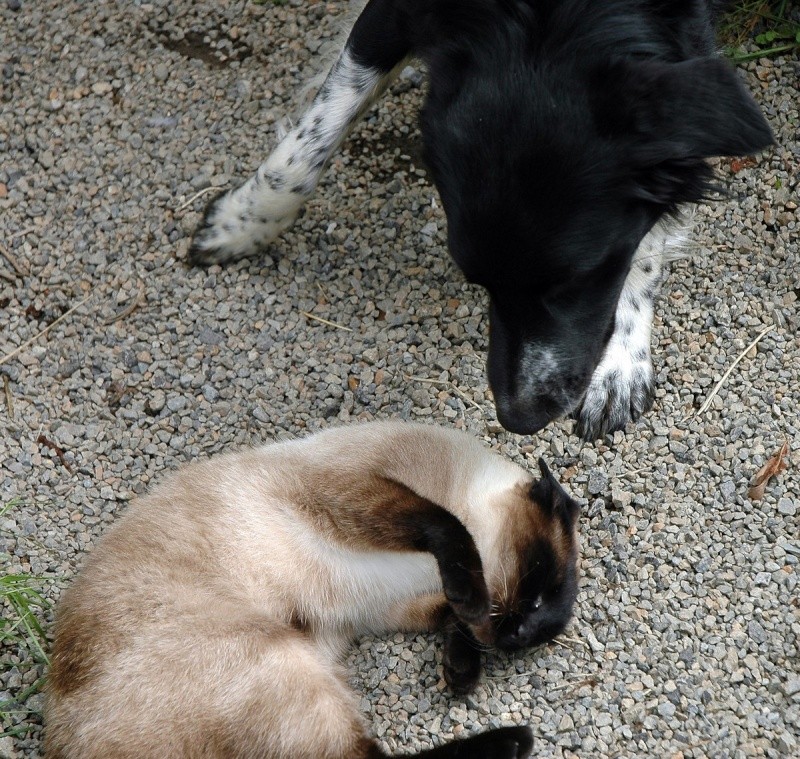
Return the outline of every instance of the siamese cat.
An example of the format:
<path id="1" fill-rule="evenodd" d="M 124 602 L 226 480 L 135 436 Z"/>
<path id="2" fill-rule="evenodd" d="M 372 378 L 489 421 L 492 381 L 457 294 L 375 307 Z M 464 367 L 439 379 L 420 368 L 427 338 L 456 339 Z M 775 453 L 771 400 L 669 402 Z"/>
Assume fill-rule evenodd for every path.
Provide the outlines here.
<path id="1" fill-rule="evenodd" d="M 338 661 L 355 635 L 392 631 L 444 630 L 444 678 L 455 693 L 472 689 L 480 677 L 480 644 L 513 650 L 546 642 L 564 629 L 570 618 L 577 591 L 577 507 L 540 460 L 541 480 L 489 451 L 468 435 L 434 426 L 400 423 L 373 423 L 329 430 L 308 438 L 215 457 L 183 469 L 130 507 L 98 545 L 59 604 L 46 702 L 46 757 L 54 759 L 378 759 L 387 756 L 368 733 Z M 526 726 L 496 729 L 417 754 L 432 759 L 522 759 L 532 750 L 531 732 Z"/>

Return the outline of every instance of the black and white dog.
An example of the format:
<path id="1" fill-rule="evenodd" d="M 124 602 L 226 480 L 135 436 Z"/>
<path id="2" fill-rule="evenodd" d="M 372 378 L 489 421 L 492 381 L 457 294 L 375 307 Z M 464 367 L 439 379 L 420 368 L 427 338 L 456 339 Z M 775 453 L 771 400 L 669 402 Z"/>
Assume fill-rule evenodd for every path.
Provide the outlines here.
<path id="1" fill-rule="evenodd" d="M 708 156 L 750 154 L 772 144 L 771 130 L 732 67 L 714 55 L 713 18 L 724 3 L 707 0 L 369 0 L 355 23 L 344 48 L 310 107 L 248 182 L 212 201 L 194 238 L 189 258 L 199 264 L 223 262 L 253 253 L 290 226 L 316 186 L 328 160 L 355 123 L 412 55 L 425 61 L 431 83 L 421 119 L 426 158 L 446 211 L 450 251 L 468 279 L 487 288 L 491 300 L 488 372 L 500 422 L 511 431 L 530 434 L 560 415 L 573 410 L 585 438 L 596 438 L 639 417 L 653 402 L 650 336 L 654 297 L 663 277 L 663 264 L 685 239 L 688 229 L 680 208 L 705 198 L 714 186 Z"/>

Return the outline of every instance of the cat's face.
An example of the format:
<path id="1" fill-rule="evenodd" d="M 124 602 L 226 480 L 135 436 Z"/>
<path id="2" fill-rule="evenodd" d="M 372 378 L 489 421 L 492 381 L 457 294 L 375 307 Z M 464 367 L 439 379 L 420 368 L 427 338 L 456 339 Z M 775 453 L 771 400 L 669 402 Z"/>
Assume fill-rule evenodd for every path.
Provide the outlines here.
<path id="1" fill-rule="evenodd" d="M 577 593 L 577 569 L 578 543 L 576 530 L 579 506 L 564 490 L 551 474 L 544 461 L 539 460 L 543 478 L 526 489 L 520 488 L 514 497 L 516 503 L 510 505 L 509 541 L 498 568 L 489 582 L 492 599 L 491 628 L 488 632 L 493 645 L 504 650 L 512 650 L 539 645 L 562 633 L 571 618 Z"/>

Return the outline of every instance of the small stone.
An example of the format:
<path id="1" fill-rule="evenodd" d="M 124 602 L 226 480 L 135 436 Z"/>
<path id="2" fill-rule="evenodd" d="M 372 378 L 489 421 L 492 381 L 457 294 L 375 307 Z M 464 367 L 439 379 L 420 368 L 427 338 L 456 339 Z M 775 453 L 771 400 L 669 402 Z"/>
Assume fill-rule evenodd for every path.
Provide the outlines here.
<path id="1" fill-rule="evenodd" d="M 763 644 L 767 642 L 768 638 L 767 634 L 763 626 L 758 621 L 750 621 L 747 626 L 748 634 L 753 641 L 758 644 Z"/>
<path id="2" fill-rule="evenodd" d="M 608 476 L 602 469 L 592 469 L 589 475 L 587 488 L 589 493 L 592 495 L 598 495 L 606 491 L 608 487 Z"/>
<path id="3" fill-rule="evenodd" d="M 677 456 L 682 456 L 686 454 L 689 450 L 687 445 L 681 442 L 676 440 L 672 440 L 669 444 L 669 448 L 671 452 Z"/>
<path id="4" fill-rule="evenodd" d="M 4 759 L 19 759 L 20 755 L 15 747 L 15 740 L 9 735 L 0 737 L 0 756 L 4 757 Z M 11 695 L 7 693 L 6 700 L 11 700 Z M 12 0 L 8 0 L 10 7 Z M 13 0 L 13 2 L 19 2 L 19 0 Z M 16 8 L 12 8 L 12 10 L 17 10 Z"/>
<path id="5" fill-rule="evenodd" d="M 791 499 L 787 498 L 782 498 L 778 501 L 777 508 L 778 512 L 782 514 L 788 516 L 794 516 L 797 512 L 797 506 Z"/>
<path id="6" fill-rule="evenodd" d="M 784 683 L 783 688 L 785 694 L 790 697 L 800 692 L 800 677 L 791 677 Z"/>
<path id="7" fill-rule="evenodd" d="M 177 412 L 183 410 L 187 404 L 187 399 L 183 396 L 179 395 L 177 396 L 173 396 L 168 399 L 166 404 L 168 409 L 173 412 Z"/>
<path id="8" fill-rule="evenodd" d="M 219 397 L 219 393 L 214 386 L 209 384 L 202 385 L 201 391 L 206 400 L 212 403 L 216 401 Z"/>
<path id="9" fill-rule="evenodd" d="M 630 492 L 621 488 L 617 485 L 613 485 L 611 489 L 612 501 L 615 507 L 620 508 L 624 508 L 630 505 L 633 499 L 633 493 Z"/>
<path id="10" fill-rule="evenodd" d="M 574 721 L 568 714 L 564 714 L 559 723 L 558 728 L 558 732 L 568 732 L 574 729 Z"/>
<path id="11" fill-rule="evenodd" d="M 155 65 L 154 72 L 155 79 L 161 82 L 165 82 L 169 76 L 169 71 L 166 65 L 162 63 Z"/>
<path id="12" fill-rule="evenodd" d="M 166 396 L 164 392 L 156 389 L 146 401 L 146 406 L 149 411 L 154 414 L 159 412 L 164 408 L 166 401 Z"/>
<path id="13" fill-rule="evenodd" d="M 400 78 L 410 82 L 413 86 L 417 87 L 421 86 L 424 80 L 424 75 L 412 66 L 407 66 L 400 72 Z"/>
<path id="14" fill-rule="evenodd" d="M 47 169 L 51 169 L 54 165 L 55 161 L 52 151 L 46 150 L 39 154 L 38 159 L 40 164 Z"/>
<path id="15" fill-rule="evenodd" d="M 270 418 L 268 414 L 258 405 L 253 411 L 253 417 L 258 421 L 266 424 L 270 422 Z"/>
<path id="16" fill-rule="evenodd" d="M 787 757 L 793 755 L 797 747 L 797 743 L 794 737 L 788 732 L 783 732 L 779 737 L 777 742 L 778 748 L 782 755 Z"/>
<path id="17" fill-rule="evenodd" d="M 9 10 L 14 11 L 18 11 L 22 8 L 21 0 L 7 0 L 7 6 Z"/>
<path id="18" fill-rule="evenodd" d="M 605 650 L 605 646 L 599 641 L 591 630 L 587 630 L 585 634 L 586 639 L 588 642 L 592 651 L 595 653 L 603 652 Z"/>
<path id="19" fill-rule="evenodd" d="M 209 346 L 222 344 L 224 341 L 224 336 L 217 332 L 209 328 L 206 327 L 201 329 L 197 337 L 198 340 L 202 343 Z"/>
<path id="20" fill-rule="evenodd" d="M 428 392 L 421 388 L 411 391 L 411 397 L 417 407 L 424 408 L 428 407 L 430 404 L 430 397 Z"/>
<path id="21" fill-rule="evenodd" d="M 722 482 L 720 486 L 720 491 L 723 496 L 726 500 L 731 500 L 736 492 L 736 487 L 733 481 L 727 480 Z"/>
<path id="22" fill-rule="evenodd" d="M 660 716 L 666 719 L 668 719 L 674 716 L 676 712 L 676 708 L 675 705 L 668 701 L 659 703 L 657 710 Z"/>

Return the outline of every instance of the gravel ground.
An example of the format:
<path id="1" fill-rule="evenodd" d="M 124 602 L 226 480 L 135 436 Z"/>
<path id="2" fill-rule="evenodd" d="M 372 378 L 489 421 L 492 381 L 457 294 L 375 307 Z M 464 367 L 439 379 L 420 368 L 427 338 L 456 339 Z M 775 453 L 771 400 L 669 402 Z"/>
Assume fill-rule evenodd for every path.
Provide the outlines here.
<path id="1" fill-rule="evenodd" d="M 198 191 L 236 183 L 258 164 L 328 41 L 339 32 L 347 2 L 154 1 L 149 3 L 0 0 L 0 362 L 0 506 L 18 495 L 25 501 L 0 518 L 0 571 L 39 575 L 52 601 L 75 573 L 83 555 L 132 498 L 166 470 L 223 448 L 296 435 L 346 421 L 400 417 L 465 428 L 529 467 L 543 453 L 575 496 L 584 499 L 582 585 L 573 626 L 558 642 L 518 658 L 491 656 L 484 683 L 466 700 L 447 696 L 439 670 L 440 645 L 431 635 L 359 641 L 348 662 L 365 713 L 387 749 L 406 751 L 489 725 L 531 723 L 539 756 L 784 757 L 800 753 L 800 530 L 799 318 L 800 256 L 798 249 L 798 61 L 786 58 L 748 64 L 742 72 L 762 103 L 781 146 L 754 161 L 722 161 L 719 170 L 731 183 L 733 199 L 698 212 L 695 255 L 675 265 L 656 310 L 655 359 L 659 385 L 655 409 L 641 423 L 598 444 L 583 444 L 565 420 L 530 438 L 504 433 L 495 420 L 484 374 L 487 326 L 484 295 L 464 282 L 445 253 L 445 221 L 420 159 L 415 117 L 422 95 L 420 72 L 410 69 L 344 147 L 303 219 L 262 258 L 224 268 L 189 269 L 184 262 L 188 239 L 207 197 L 191 200 Z M 0 647 L 0 703 L 25 691 L 43 672 L 23 651 Z M 30 730 L 0 740 L 0 757 L 39 757 L 39 693 L 11 720 Z M 787 439 L 790 469 L 770 481 L 762 501 L 748 499 L 749 480 Z M 775 326 L 739 363 L 703 415 L 696 411 L 737 355 L 770 324 Z M 25 343 L 50 324 L 47 335 Z"/>

